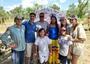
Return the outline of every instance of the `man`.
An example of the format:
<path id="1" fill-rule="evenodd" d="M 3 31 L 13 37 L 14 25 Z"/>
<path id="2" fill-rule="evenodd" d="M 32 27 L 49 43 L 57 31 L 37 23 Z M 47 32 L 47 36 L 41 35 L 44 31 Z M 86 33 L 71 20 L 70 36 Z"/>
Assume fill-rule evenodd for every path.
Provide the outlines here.
<path id="1" fill-rule="evenodd" d="M 6 31 L 1 37 L 2 42 L 8 46 L 11 47 L 12 53 L 12 64 L 23 64 L 24 57 L 24 53 L 25 47 L 26 46 L 25 43 L 25 35 L 24 37 L 25 27 L 21 24 L 22 22 L 22 17 L 20 16 L 16 16 L 14 19 L 15 24 L 10 27 L 8 27 L 8 29 Z"/>
<path id="2" fill-rule="evenodd" d="M 44 13 L 40 13 L 39 17 L 40 19 L 40 21 L 36 22 L 36 24 L 38 29 L 43 28 L 46 30 L 47 30 L 49 25 L 48 22 L 44 21 L 44 18 L 45 14 Z"/>
<path id="3" fill-rule="evenodd" d="M 32 47 L 35 41 L 35 36 L 36 28 L 36 24 L 34 22 L 36 15 L 35 13 L 30 13 L 30 20 L 26 22 L 23 23 L 23 24 L 25 27 L 25 34 L 26 48 L 26 59 L 25 64 L 30 64 L 31 57 L 32 51 Z"/>

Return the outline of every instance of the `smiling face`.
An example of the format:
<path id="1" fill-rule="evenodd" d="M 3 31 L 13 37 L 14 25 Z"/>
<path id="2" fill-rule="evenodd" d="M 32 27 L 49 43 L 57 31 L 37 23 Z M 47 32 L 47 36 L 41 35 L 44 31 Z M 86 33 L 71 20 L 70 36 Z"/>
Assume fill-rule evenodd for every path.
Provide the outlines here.
<path id="1" fill-rule="evenodd" d="M 34 12 L 33 14 L 30 14 L 30 20 L 33 21 L 34 21 L 36 16 L 35 16 Z"/>
<path id="2" fill-rule="evenodd" d="M 54 24 L 56 24 L 56 20 L 53 16 L 51 19 L 51 23 Z"/>
<path id="3" fill-rule="evenodd" d="M 66 26 L 67 22 L 66 18 L 64 16 L 62 19 L 61 17 L 61 21 L 60 19 L 62 25 L 65 26 Z"/>
<path id="4" fill-rule="evenodd" d="M 77 25 L 77 20 L 75 19 L 71 19 L 71 23 L 74 27 L 75 26 Z"/>
<path id="5" fill-rule="evenodd" d="M 41 37 L 44 37 L 45 35 L 45 30 L 41 30 L 39 33 L 40 38 Z"/>
<path id="6" fill-rule="evenodd" d="M 40 19 L 40 21 L 44 21 L 44 13 L 40 13 L 39 17 Z"/>
<path id="7" fill-rule="evenodd" d="M 61 29 L 61 35 L 66 35 L 66 29 L 67 28 L 63 27 Z"/>
<path id="8" fill-rule="evenodd" d="M 20 26 L 22 22 L 22 19 L 21 18 L 17 18 L 16 21 L 16 25 Z"/>

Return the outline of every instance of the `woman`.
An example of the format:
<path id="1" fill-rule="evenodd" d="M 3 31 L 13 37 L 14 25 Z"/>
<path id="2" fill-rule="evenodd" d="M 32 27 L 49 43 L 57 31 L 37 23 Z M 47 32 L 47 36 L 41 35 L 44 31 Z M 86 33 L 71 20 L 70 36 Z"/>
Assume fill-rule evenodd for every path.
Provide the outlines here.
<path id="1" fill-rule="evenodd" d="M 78 23 L 77 19 L 74 15 L 71 17 L 72 29 L 72 34 L 71 34 L 73 39 L 72 52 L 72 64 L 78 64 L 78 60 L 83 51 L 84 43 L 84 42 L 86 39 L 86 35 L 84 30 L 81 24 Z"/>
<path id="2" fill-rule="evenodd" d="M 70 36 L 71 30 L 71 24 L 67 22 L 67 21 L 66 17 L 61 17 L 60 20 L 61 25 L 59 26 L 67 28 L 66 29 L 67 34 L 69 34 Z"/>
<path id="3" fill-rule="evenodd" d="M 16 16 L 14 19 L 15 24 L 7 28 L 6 32 L 1 36 L 1 38 L 2 42 L 11 48 L 12 52 L 12 64 L 24 64 L 24 53 L 26 45 L 25 44 L 25 36 L 24 31 L 25 33 L 25 28 L 22 24 L 22 17 L 20 16 Z"/>
<path id="4" fill-rule="evenodd" d="M 48 30 L 48 35 L 52 42 L 51 43 L 50 49 L 51 47 L 50 51 L 49 64 L 58 64 L 59 62 L 58 56 L 59 54 L 59 50 L 58 37 L 59 30 L 57 22 L 57 18 L 55 16 L 51 16 L 51 20 Z"/>

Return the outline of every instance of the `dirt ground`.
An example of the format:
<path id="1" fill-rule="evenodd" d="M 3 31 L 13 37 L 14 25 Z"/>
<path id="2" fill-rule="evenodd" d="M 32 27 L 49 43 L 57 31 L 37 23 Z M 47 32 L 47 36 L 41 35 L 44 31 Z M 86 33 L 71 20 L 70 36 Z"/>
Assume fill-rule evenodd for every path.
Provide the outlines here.
<path id="1" fill-rule="evenodd" d="M 84 64 L 90 64 L 90 31 L 88 31 L 86 32 L 87 36 L 87 41 L 85 43 L 85 51 L 83 56 L 84 62 Z"/>

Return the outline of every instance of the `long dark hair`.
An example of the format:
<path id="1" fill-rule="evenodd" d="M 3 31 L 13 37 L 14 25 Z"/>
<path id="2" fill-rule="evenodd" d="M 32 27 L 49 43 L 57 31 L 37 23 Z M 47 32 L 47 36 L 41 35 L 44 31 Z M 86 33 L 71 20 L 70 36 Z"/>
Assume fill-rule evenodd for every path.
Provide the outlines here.
<path id="1" fill-rule="evenodd" d="M 51 18 L 51 21 L 52 19 L 53 18 L 55 18 L 56 22 L 55 20 L 55 25 L 58 29 L 58 25 L 56 16 L 52 15 Z M 51 26 L 52 22 L 52 21 L 50 23 Z"/>

